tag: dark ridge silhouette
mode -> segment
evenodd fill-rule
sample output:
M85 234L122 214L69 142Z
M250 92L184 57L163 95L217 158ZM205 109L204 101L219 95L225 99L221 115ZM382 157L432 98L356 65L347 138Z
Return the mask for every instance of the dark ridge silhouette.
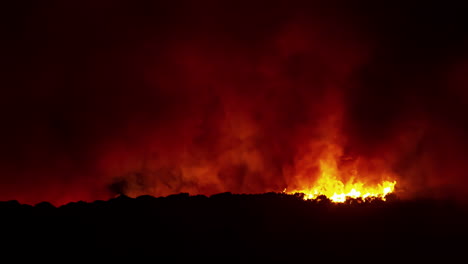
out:
M60 254L85 257L99 256L114 257L157 257L166 256L190 258L198 256L261 257L262 261L273 260L292 260L296 258L335 261L339 258L352 260L358 256L365 257L376 256L401 259L408 255L430 260L433 256L453 256L458 253L464 253L468 231L468 208L447 201L429 200L400 200L394 196L387 196L385 202L379 199L348 199L344 204L335 204L323 196L305 202L301 194L290 195L282 193L244 194L220 193L209 197L202 195L190 196L187 192L165 197L141 196L134 198L121 195L107 201L83 202L73 202L57 207L45 202L31 206L12 201L0 202L2 246L3 256L17 252L28 252Z

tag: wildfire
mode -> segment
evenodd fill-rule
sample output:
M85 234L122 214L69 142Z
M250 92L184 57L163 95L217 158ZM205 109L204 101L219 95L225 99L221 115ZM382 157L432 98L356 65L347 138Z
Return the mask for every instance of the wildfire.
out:
M369 184L364 182L358 174L356 169L353 169L344 176L345 173L338 168L336 160L336 156L330 155L327 158L319 160L319 176L313 185L309 187L296 189L292 191L283 191L290 194L300 193L304 194L304 200L315 199L319 196L324 195L332 201L336 203L341 203L345 202L347 198L360 198L364 199L369 198L378 198L385 200L386 195L393 192L397 181L389 181L385 180L375 184ZM347 178L347 180L342 180L343 178Z
M384 201L386 195L393 192L397 181L384 181L376 186L366 186L360 182L353 182L353 180L344 183L332 176L324 174L322 176L312 188L296 190L288 193L304 193L304 200L314 199L321 195L324 195L334 202L339 203L345 202L347 198L380 198Z

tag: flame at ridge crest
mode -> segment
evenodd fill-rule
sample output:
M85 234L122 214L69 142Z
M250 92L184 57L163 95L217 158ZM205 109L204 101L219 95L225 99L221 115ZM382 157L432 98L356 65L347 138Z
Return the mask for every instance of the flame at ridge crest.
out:
M309 187L295 189L291 191L286 190L283 192L291 194L300 193L304 194L303 200L315 199L319 196L324 195L332 201L336 203L341 203L345 202L347 198L360 198L364 199L369 198L379 198L385 201L385 197L386 195L394 192L396 180L384 180L379 183L373 184L369 184L361 175L360 176L355 168L345 173L340 170L337 164L337 159L339 154L328 152L326 156L322 158L318 161L319 169L319 176L313 185L305 184ZM392 177L386 176L387 179ZM332 149L336 149L335 145ZM342 178L348 178L346 180Z

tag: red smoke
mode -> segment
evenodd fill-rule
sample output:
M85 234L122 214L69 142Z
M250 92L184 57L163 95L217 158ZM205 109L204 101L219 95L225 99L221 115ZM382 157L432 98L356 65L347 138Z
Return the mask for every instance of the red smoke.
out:
M403 21L390 22L395 13L364 3L364 9L337 2L332 4L288 4L284 1L249 3L201 3L188 1L180 5L142 1L122 4L91 1L77 7L64 3L28 8L29 16L20 15L24 8L13 6L6 46L6 75L1 86L8 87L2 97L1 116L5 127L1 132L1 154L0 200L17 199L22 202L35 203L45 200L58 204L79 200L107 199L120 192L133 196L148 194L159 196L182 192L210 194L228 191L239 193L258 193L293 188L316 177L318 158L330 144L339 146L343 159L359 160L359 169L377 180L383 172L395 175L402 196L446 196L464 197L468 120L464 114L467 98L464 57L453 57L454 52L463 53L458 35L447 33L453 22L449 21L430 34L420 27L423 23L402 11Z

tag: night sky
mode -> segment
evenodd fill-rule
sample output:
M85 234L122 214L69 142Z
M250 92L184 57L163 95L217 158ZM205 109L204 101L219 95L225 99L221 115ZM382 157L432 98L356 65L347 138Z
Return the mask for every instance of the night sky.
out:
M58 204L81 200L108 199L120 193L135 196L145 194L160 196L183 192L208 195L228 191L236 193L261 193L294 187L299 177L313 177L319 155L332 142L340 147L345 158L363 161L360 169L369 172L386 171L394 174L403 197L438 197L467 201L468 185L468 9L453 2L379 1L159 1L142 0L124 1L97 0L57 1L2 1L0 8L0 94L0 200L16 200L26 203L50 202Z

